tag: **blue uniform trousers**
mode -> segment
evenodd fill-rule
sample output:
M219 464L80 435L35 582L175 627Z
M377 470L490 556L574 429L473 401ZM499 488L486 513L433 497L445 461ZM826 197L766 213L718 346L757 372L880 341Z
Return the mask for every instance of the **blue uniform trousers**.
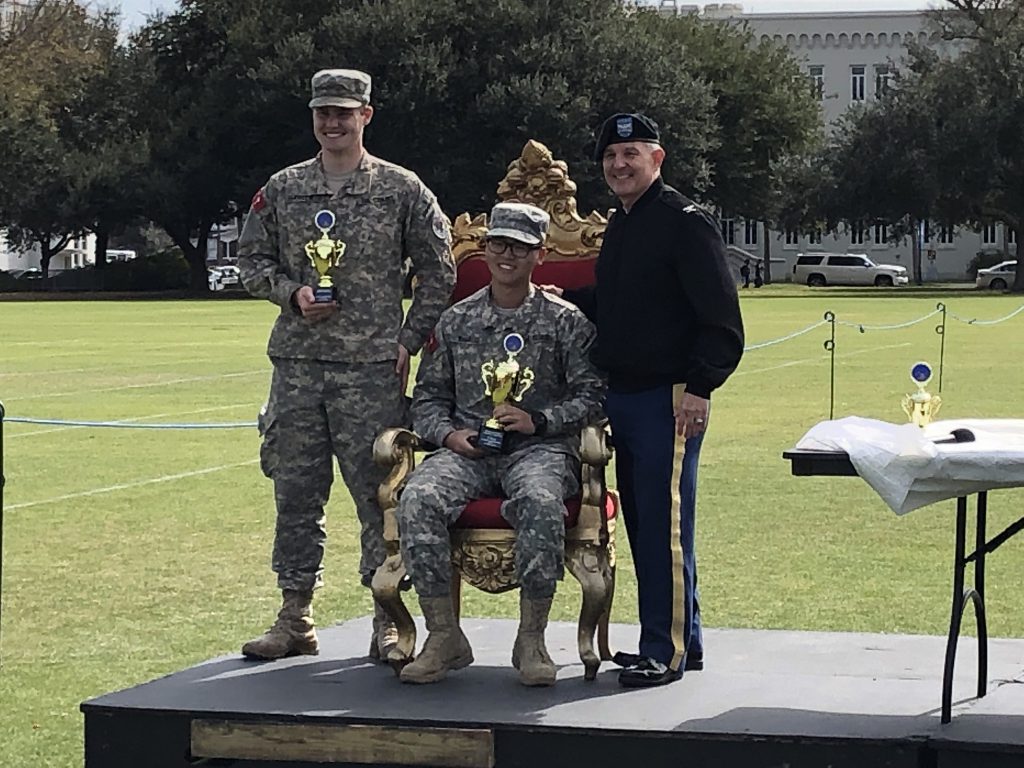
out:
M697 472L703 433L687 440L675 433L672 385L633 393L607 392L606 413L610 419L615 449L617 487L636 572L641 630L639 652L679 671L686 653L703 654L694 537Z

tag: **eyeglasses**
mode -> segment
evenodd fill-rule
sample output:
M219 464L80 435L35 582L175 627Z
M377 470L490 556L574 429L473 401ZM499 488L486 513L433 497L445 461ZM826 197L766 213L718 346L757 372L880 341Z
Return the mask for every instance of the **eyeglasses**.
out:
M541 246L518 243L513 243L499 239L487 238L484 242L486 248L492 253L499 256L503 255L510 250L513 257L520 260L526 259L533 251L537 250Z

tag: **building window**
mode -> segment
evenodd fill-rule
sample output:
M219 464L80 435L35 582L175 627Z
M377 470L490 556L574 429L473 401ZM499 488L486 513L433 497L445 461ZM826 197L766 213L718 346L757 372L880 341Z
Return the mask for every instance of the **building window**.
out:
M812 98L813 97L821 101L824 97L824 67L819 65L809 66L809 74Z
M891 86L893 78L893 73L891 67L887 65L877 65L875 68L875 80L876 78L875 88L876 98L881 98L883 95Z
M997 227L995 223L990 223L983 226L982 231L982 245L995 245L997 242Z
M954 236L954 228L949 225L940 225L938 229L938 242L941 244L952 244Z
M728 217L723 215L721 222L721 230L723 239L726 245L735 245L735 224L734 219L730 216Z
M861 222L856 222L851 224L849 229L850 237L850 241L852 245L863 245L865 241L865 225Z
M751 246L757 245L758 241L758 226L760 224L756 221L746 220L745 224L744 245Z
M1017 240L1016 234L1016 230L1006 224L1005 228L1006 232L1006 240L1009 245L1016 244Z
M811 245L821 245L822 241L822 233L820 229L816 229L808 235L808 240Z
M799 244L799 234L797 230L787 229L785 233L785 243L787 246Z
M873 241L875 245L883 245L887 244L889 238L888 225L879 223L880 224L875 224L874 228Z
M865 66L853 66L851 70L851 98L853 102L864 101L865 97Z

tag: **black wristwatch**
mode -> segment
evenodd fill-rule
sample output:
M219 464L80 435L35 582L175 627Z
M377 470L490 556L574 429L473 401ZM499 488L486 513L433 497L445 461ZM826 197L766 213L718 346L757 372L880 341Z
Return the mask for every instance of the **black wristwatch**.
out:
M542 411L530 411L529 414L535 427L534 436L541 437L546 435L548 428L548 420Z

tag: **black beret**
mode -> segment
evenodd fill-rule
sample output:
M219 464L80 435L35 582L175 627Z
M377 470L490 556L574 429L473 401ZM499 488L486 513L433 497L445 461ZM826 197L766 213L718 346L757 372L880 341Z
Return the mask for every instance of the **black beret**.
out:
M605 120L598 133L594 154L594 160L600 161L607 146L612 144L632 142L643 142L660 144L660 136L657 123L652 119L640 113L618 113Z

